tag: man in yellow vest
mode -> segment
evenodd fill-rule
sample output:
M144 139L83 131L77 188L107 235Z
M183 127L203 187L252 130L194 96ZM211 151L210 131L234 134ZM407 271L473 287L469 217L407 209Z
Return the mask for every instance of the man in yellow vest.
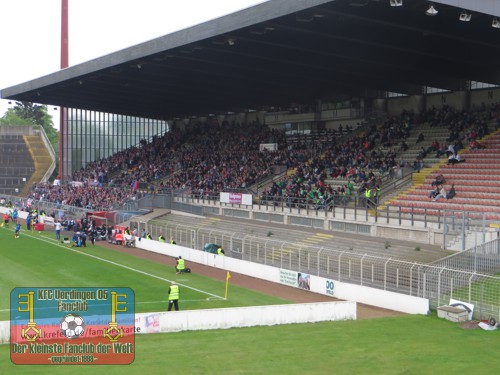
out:
M168 291L168 296L169 302L168 307L168 311L171 311L173 305L175 307L175 311L179 311L179 307L178 303L179 299L179 287L173 280Z
M372 192L372 191L371 187L368 187L365 192L365 197L367 206L371 204Z
M180 255L177 259L176 272L176 274L183 273L185 272L185 263L184 258L183 260L181 256Z
M158 238L159 243L160 242L165 242L166 240L165 238L161 233Z
M220 246L217 250L217 254L223 256L224 256L225 252L224 251Z

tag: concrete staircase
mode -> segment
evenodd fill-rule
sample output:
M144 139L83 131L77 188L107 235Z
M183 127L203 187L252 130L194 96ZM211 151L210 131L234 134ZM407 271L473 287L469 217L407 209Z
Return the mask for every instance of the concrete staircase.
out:
M26 196L29 190L32 185L40 182L45 174L46 174L52 163L52 160L49 152L45 144L40 136L36 135L23 136L29 152L34 163L34 172L29 179L23 189L21 193L22 196Z

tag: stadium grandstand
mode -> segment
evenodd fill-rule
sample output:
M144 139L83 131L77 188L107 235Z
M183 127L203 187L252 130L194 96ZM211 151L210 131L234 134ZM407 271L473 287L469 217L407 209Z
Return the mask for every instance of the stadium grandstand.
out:
M11 170L2 171L0 193L26 208L34 204L55 216L60 211L75 218L90 214L117 224L130 221L157 235L167 232L189 247L200 247L201 239L194 241L183 226L173 228L139 218L155 209L182 211L201 216L249 220L299 228L311 228L328 233L366 236L385 243L386 256L430 264L428 281L437 287L438 266L461 269L461 280L468 280L468 272L499 273L498 253L500 178L500 71L496 58L500 56L500 10L490 1L436 0L431 11L429 1L327 0L270 1L0 91L2 98L62 107L58 177L50 181L54 163L36 162L30 144L17 135L0 133L0 142L8 142L14 153L24 155L10 181ZM322 250L312 244L288 244L285 237L273 253L261 260L253 247L245 253L245 239L223 233L218 237L229 256L272 264L287 262L294 269L325 273L343 279L341 256L351 250L347 244L340 250L336 274L319 261ZM349 277L363 285L363 249L357 249L349 260ZM412 241L413 250L390 255L391 241ZM428 258L414 252L422 246L438 249ZM391 263L379 253L372 255L375 267ZM411 279L412 263L395 264L393 270L408 270ZM404 293L420 295L409 282ZM452 250L452 258L444 258L441 249ZM309 254L317 254L318 263L311 264ZM351 262L362 267L351 274Z

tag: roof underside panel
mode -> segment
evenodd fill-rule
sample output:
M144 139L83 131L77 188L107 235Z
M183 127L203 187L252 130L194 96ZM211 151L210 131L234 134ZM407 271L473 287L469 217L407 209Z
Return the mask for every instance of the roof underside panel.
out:
M272 105L286 105L293 102L310 103L323 96L363 96L368 92L390 91L418 95L424 85L450 90L462 90L470 80L500 84L500 70L497 62L500 55L500 29L491 28L491 16L475 13L471 22L462 22L458 19L461 9L441 4L437 16L431 17L424 15L429 3L422 0L404 1L403 7L389 7L389 1L368 0L356 3L365 6L352 6L351 0L323 1L305 1L302 10L289 12L289 3L282 0L273 0L215 21L213 26L205 24L199 30L213 30L217 26L227 31L223 33L196 34L193 42L164 49L156 48L159 52L141 55L131 50L132 60L113 64L113 54L106 66L89 69L98 63L68 69L29 83L2 90L2 97L11 99L139 116L165 119L195 114L199 115ZM224 22L235 23L231 17L245 18L258 14L262 21L240 27L224 28ZM175 38L186 38L198 28L185 30L186 35L176 34ZM164 36L154 46L163 42L170 45ZM281 14L273 19L268 14ZM307 4L317 5L307 9Z

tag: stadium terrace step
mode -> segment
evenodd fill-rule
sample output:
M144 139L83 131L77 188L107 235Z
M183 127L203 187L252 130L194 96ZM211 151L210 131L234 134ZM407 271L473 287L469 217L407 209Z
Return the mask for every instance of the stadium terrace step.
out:
M465 197L461 194L456 196L451 200L446 200L447 202L451 202L455 203L480 205L495 206L500 206L500 201L496 195L492 198L484 197ZM433 201L427 195L423 194L409 193L411 194L406 194L399 197L399 199L407 201L411 200L418 201L425 201L423 202Z
M472 150L467 152L471 153L488 156L491 155L498 155L500 152L500 150L496 149L497 148L493 149L485 148L484 149L476 150ZM497 147L496 145L495 147Z
M490 186L486 186L466 185L462 182L459 187L461 193L473 193L482 194L487 193L496 194L500 195L500 187ZM421 191L427 193L435 188L429 184L430 185L424 185L418 186L411 192L417 192L419 195ZM451 183L446 182L445 186L451 186Z
M472 179L468 179L458 178L456 179L448 178L446 184L447 185L455 184L455 185L460 187L464 186L468 186L489 187L500 188L500 181L491 181L487 179L483 180ZM429 179L429 184L427 185L431 186L431 182Z
M451 180L460 181L467 179L478 181L489 181L493 182L500 181L500 175L486 174L478 174L480 173L475 174L470 171L467 173L456 173L452 172L442 173L446 180L448 184ZM434 178L431 177L424 180L430 184L430 183L435 180L435 176Z
M410 208L406 207L401 207L401 213L404 214L420 215L437 216L444 216L444 211L435 209ZM473 220L480 220L484 219L490 221L500 221L500 214L487 213L484 215L481 213L472 213L467 213L467 217Z
M471 164L464 165L462 164L458 166L449 165L443 166L440 172L443 174L449 173L462 174L472 173L476 171L477 172L482 174L487 173L495 174L500 172L500 164L496 166L490 165L491 166L485 165L474 165L476 164L470 165Z
M482 212L491 212L500 214L500 206L490 206L467 204L461 204L451 203L451 201L455 201L455 198L449 201L442 199L436 202L428 200L425 202L421 201L409 200L400 200L393 202L386 203L387 205L399 207L410 207L431 209L450 210L464 211Z
M474 155L468 154L467 157L467 163L469 164L474 163L487 165L494 164L494 165L498 164L500 159L498 159L490 157L486 157L483 155L478 155L477 157ZM500 153L499 156L500 158Z
M500 191L497 190L496 193L485 193L481 192L481 193L474 191L465 191L461 188L458 194L460 198L484 199L489 199L494 200L496 199L500 201ZM416 189L407 193L406 195L411 196L421 196L428 197L429 192L433 189L429 188L427 189Z
M0 157L0 168L11 168L14 166L24 168L34 168L32 160L25 157L21 159L22 158L4 157Z

